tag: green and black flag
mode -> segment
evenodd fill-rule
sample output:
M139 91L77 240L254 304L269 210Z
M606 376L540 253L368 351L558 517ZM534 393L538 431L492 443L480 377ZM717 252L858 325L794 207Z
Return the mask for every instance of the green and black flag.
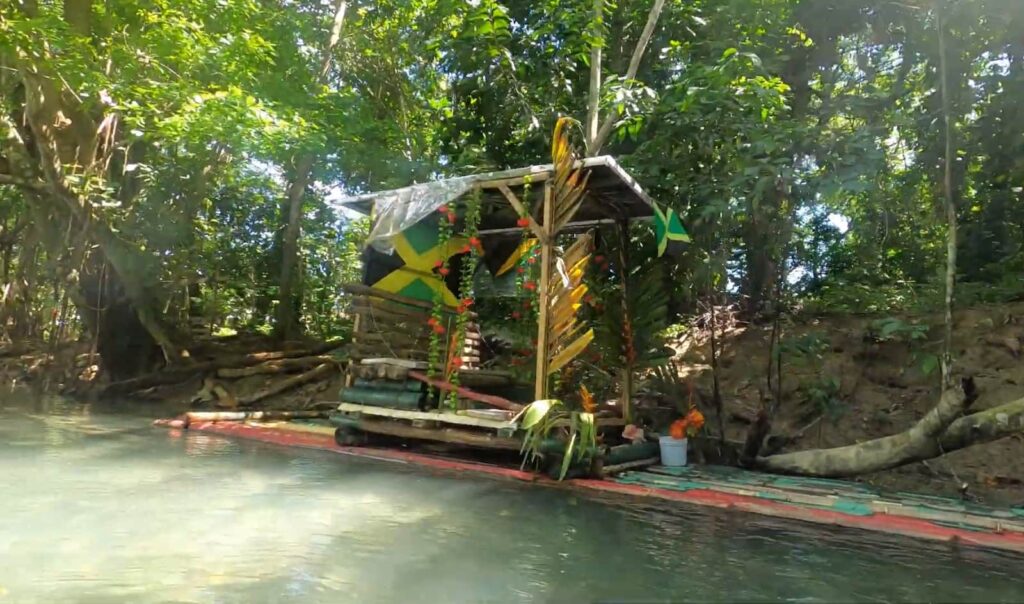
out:
M677 213L671 208L666 208L664 212L654 203L654 222L659 258L667 253L671 257L678 256L681 252L684 243L689 243L691 239L682 224Z

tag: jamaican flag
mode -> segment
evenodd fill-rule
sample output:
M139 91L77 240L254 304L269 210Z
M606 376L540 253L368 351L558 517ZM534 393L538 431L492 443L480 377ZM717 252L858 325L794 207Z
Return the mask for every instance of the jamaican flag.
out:
M689 243L691 239L682 224L677 213L671 208L667 208L663 211L654 203L654 223L658 249L658 256L661 257L667 253L671 257L678 256L682 250L682 244Z
M457 305L462 261L466 255L462 251L468 241L461 237L454 237L443 246L439 243L437 217L428 217L397 235L393 240L395 251L391 254L384 254L368 246L363 254L364 272L363 279L365 284L381 290L425 301L432 301L436 292L440 293L444 303L450 306ZM436 264L446 259L449 264L448 276L438 275Z

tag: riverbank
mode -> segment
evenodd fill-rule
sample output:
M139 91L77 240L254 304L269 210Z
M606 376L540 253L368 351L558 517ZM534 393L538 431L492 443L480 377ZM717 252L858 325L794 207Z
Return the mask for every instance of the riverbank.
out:
M781 402L774 420L771 440L781 452L844 446L902 432L919 420L938 401L940 377L934 360L943 340L941 315L900 313L891 315L800 315L783 325ZM1002 506L1024 504L1024 434L970 447L930 460L857 477L857 481L886 489L962 498ZM953 345L955 375L973 378L979 392L970 412L986 410L1024 397L1024 302L963 308L954 313ZM722 339L718 367L727 439L742 442L769 391L766 374L771 326L732 324ZM709 335L694 329L676 338L677 360L682 375L696 384L704 408L712 409L713 376Z
M844 315L799 317L784 326L783 400L772 432L782 451L846 445L904 431L933 405L938 394L938 372L927 372L926 362L940 337L941 317L902 315L893 317ZM224 338L200 338L190 350L191 366L153 374L131 381L112 382L103 372L87 341L56 348L21 343L0 350L0 372L6 383L93 401L102 398L128 399L175 414L191 410L271 409L278 410L329 410L335 408L345 354L340 342L300 341L282 345L262 335L246 334ZM930 461L858 477L853 481L889 490L939 495L1000 506L1024 505L1024 439L1016 437L967 448ZM1020 358L1024 332L1024 302L965 309L955 314L954 342L958 374L973 376L980 394L971 410L988 409L1024 396L1024 363ZM764 395L769 327L733 324L724 335L718 365L727 440L743 441ZM692 329L676 339L678 368L684 380L693 379L712 430L718 425L713 415L710 346L707 335Z

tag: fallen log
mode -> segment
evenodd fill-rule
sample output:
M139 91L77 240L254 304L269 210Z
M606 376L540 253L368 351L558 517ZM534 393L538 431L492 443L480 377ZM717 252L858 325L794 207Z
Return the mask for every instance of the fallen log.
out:
M479 393L460 386L456 386L448 382L442 380L431 378L424 374L418 371L408 371L408 377L421 381L440 390L450 392L454 391L461 397L475 401L484 403L497 408L518 412L522 410L524 406L504 398L496 396Z
M808 476L841 478L885 470L936 457L957 449L1020 432L1024 414L1024 400L1009 404L1001 411L993 409L955 419L974 399L974 388L971 380L964 380L962 387L947 389L942 395L938 404L910 429L902 433L851 445L829 449L815 449L756 458L754 465L759 469L774 472Z
M342 340L334 340L311 349L264 352L220 358L204 362L185 365L177 365L127 380L111 383L99 393L101 397L107 397L127 394L141 389L181 382L198 374L230 367L243 367L273 360L298 357L320 356L345 344Z
M254 366L237 368L233 367L220 368L216 371L218 377L231 379L263 374L273 374L285 372L291 369L299 369L335 361L331 356L308 356L267 361Z
M259 411L232 411L210 412L189 412L184 415L188 421L245 421L305 419L325 418L329 416L329 411L288 411L263 410Z
M310 382L326 378L339 370L337 364L333 363L324 363L309 371L279 382L245 397L240 397L238 401L240 405L249 405L280 393Z

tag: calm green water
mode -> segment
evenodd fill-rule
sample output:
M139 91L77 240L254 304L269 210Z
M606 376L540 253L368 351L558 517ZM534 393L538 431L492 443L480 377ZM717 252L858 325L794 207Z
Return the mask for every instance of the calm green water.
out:
M198 434L179 435L149 426L147 418L65 405L0 403L0 602L383 602L802 601L1024 601L1024 559L942 548L913 541L885 542L861 532L839 532L773 522L757 517L621 499L595 500L564 492L466 476L431 474L392 463L358 460L323 452L292 450Z

